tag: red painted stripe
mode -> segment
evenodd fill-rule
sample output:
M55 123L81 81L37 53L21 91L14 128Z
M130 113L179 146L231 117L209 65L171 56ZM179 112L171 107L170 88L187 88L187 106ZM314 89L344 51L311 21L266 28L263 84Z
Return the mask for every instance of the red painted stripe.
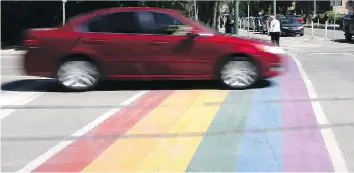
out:
M143 96L131 105L136 105L140 108L124 108L119 112L112 116L80 138L58 153L48 160L43 164L34 170L33 172L78 172L83 169L96 158L112 144L118 139L113 137L116 136L122 135L125 133L169 96L173 91L151 91ZM91 139L87 137L98 137L102 137L107 136L107 138Z

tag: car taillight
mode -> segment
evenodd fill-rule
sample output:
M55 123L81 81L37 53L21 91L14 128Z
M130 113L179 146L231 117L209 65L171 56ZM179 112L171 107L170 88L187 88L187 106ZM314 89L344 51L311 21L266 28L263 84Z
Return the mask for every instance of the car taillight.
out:
M24 39L23 42L24 45L29 48L34 48L39 47L39 40L33 39Z

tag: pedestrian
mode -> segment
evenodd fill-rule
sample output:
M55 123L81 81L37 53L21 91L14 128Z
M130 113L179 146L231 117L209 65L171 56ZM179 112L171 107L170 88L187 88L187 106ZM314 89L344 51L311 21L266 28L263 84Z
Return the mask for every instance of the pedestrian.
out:
M227 16L226 25L226 33L233 33L234 31L234 10L232 9L230 14Z
M272 43L276 43L279 47L280 43L279 45L280 35L280 24L279 20L276 19L275 16L271 16L270 18L269 27L269 35L270 33Z

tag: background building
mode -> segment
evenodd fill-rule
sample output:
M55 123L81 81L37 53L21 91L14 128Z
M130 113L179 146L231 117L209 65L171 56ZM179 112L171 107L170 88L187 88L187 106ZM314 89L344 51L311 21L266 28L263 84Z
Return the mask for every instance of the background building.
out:
M354 9L353 4L353 0L332 0L330 1L330 5L337 13L338 14L344 14L353 13Z

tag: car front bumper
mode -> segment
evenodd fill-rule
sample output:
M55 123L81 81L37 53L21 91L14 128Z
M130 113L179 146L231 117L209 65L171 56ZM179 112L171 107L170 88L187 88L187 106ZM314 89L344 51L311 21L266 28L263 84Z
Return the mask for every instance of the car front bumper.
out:
M287 35L304 34L302 33L304 33L304 29L282 29L282 34Z
M262 78L268 78L282 75L282 74L286 73L287 69L288 69L287 66L289 59L291 58L290 55L284 54L281 54L277 55L270 55L267 57L263 57L268 60L264 61L263 60L262 75L261 73Z

